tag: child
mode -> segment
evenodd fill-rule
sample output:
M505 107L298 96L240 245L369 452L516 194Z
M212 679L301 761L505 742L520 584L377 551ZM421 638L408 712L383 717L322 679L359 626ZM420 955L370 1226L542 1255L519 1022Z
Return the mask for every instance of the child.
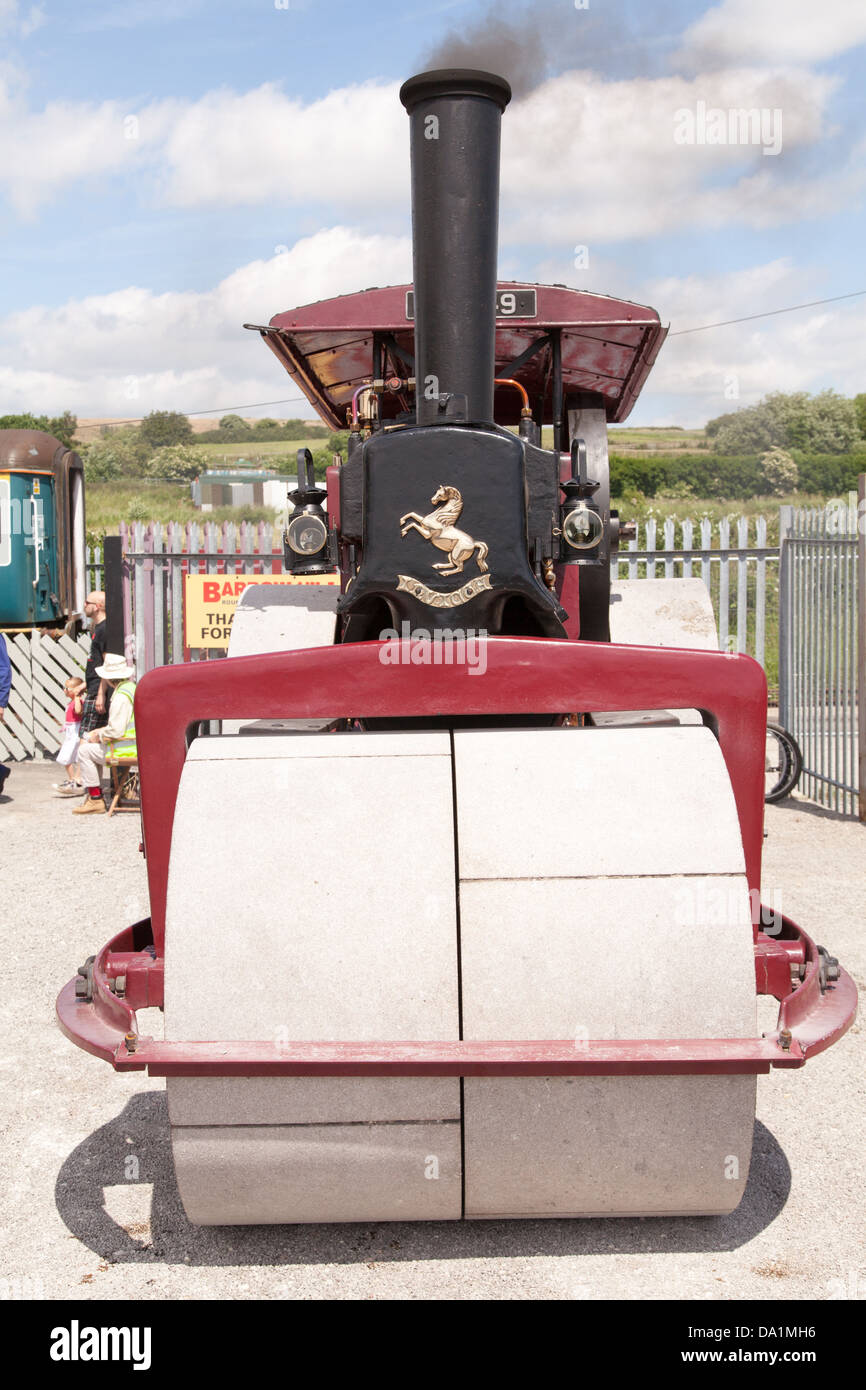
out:
M84 679L73 677L65 682L64 691L69 701L66 711L65 722L63 727L64 739L56 761L68 771L66 780L58 784L53 784L55 792L58 796L78 796L84 791L76 758L79 745L79 735L82 707L86 688Z

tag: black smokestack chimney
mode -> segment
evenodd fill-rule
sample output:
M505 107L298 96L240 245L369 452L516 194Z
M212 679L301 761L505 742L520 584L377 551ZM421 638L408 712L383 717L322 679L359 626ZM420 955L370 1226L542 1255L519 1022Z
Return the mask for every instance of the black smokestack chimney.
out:
M425 72L404 82L399 95L410 116L413 223L415 366L418 424L444 419L437 400L442 393L466 395L468 420L492 422L495 367L495 316L501 115L512 94L507 80L488 72L450 69Z

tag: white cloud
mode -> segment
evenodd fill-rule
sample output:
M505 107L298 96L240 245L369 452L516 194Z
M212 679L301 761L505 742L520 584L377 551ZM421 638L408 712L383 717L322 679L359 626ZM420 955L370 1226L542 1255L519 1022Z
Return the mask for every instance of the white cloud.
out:
M179 112L164 147L165 198L175 205L259 203L272 200L318 202L341 206L408 202L408 129L396 84L369 83L338 89L307 105L286 96L270 83L243 95L227 91L212 92Z
M668 338L654 366L638 417L646 423L700 425L710 418L757 401L771 391L814 391L830 387L849 396L861 390L866 366L862 300L853 300ZM697 328L820 298L827 292L816 277L807 277L789 257L758 265L726 273L662 278L647 282L643 288L644 302L654 304L674 329Z
M809 150L829 135L825 110L837 79L803 70L773 72L745 67L688 80L680 77L606 82L589 72L572 72L550 80L513 108L503 126L503 230L505 237L525 241L600 243L729 224L763 227L824 213L832 198L848 195L863 185L863 161L856 153L818 178L792 172L785 153ZM680 144L674 139L681 111L695 112L700 101L708 108L781 111L782 154L767 158L759 145Z
M20 85L0 74L0 183L19 212L27 217L68 185L102 176L134 175L140 182L130 190L140 200L184 207L282 203L321 203L340 210L396 204L408 207L408 132L396 85L365 84L338 89L305 106L269 83L243 94L221 89L192 102L163 100L137 109L113 100L97 103L50 101L41 111L28 111Z
M144 414L153 409L207 410L301 394L254 334L243 332L243 322L265 322L282 309L357 290L360 286L411 279L411 248L408 238L370 235L336 226L296 242L287 252L241 267L209 291L156 294L136 286L58 306L37 306L8 315L0 324L0 353L8 366L0 370L0 393L9 412L33 410L43 413L69 408L82 417L108 415L125 418ZM293 404L280 413L307 414Z
M0 79L0 189L5 188L14 207L22 216L30 218L41 204L54 198L65 187L84 180L136 170L158 155L164 144L177 108L176 103L164 102L148 107L145 119L113 100L97 104L68 101L51 101L39 112L28 112L18 82Z
M777 64L820 62L866 42L866 9L861 0L725 0L710 9L685 32L678 58L685 62L707 66L719 66L744 62Z
M589 71L564 73L511 105L503 125L502 198L503 240L556 243L562 239L609 241L734 222L757 228L813 215L862 187L863 160L832 151L826 111L838 79L800 69L738 68L692 78L606 80ZM132 112L119 103L50 102L40 113L23 110L23 97L0 93L0 185L25 215L75 181L123 177L123 195L148 206L218 207L270 204L326 208L327 217L375 227L409 214L408 127L395 85L371 82L332 91L307 105L268 84L249 92L214 91L194 102L162 101ZM682 111L696 111L700 102L708 109L780 111L782 153L767 158L758 144L678 144L675 135ZM829 152L821 177L808 178L789 156L823 147Z
M18 0L0 0L0 36L26 39L44 24L46 19L44 11L40 5L22 6Z

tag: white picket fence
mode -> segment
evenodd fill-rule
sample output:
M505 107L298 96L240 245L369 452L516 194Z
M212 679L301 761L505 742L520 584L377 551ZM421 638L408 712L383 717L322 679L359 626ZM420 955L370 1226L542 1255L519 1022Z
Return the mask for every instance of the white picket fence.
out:
M775 631L778 613L779 545L768 545L768 525L766 517L726 517L715 522L705 517L699 521L666 519L660 525L652 517L637 528L637 538L621 546L611 566L611 579L640 579L698 577L705 583L716 615L720 649L753 655L775 681L776 662ZM767 649L768 619L774 646L771 654Z
M38 759L56 755L62 741L65 712L68 703L62 686L70 676L83 676L91 639L85 634L74 640L64 634L58 638L35 630L28 634L7 635L6 640L12 671L10 699L4 722L0 724L0 760L19 761L29 756Z
M648 580L679 576L703 578L717 618L721 648L753 654L765 667L772 685L776 678L776 628L778 609L778 545L768 545L766 517L649 521L640 524L636 538L622 546L611 568L612 578ZM123 610L128 653L140 676L155 666L219 654L185 647L183 628L183 575L188 573L269 575L283 570L279 531L269 524L136 524L120 527L123 541ZM10 707L21 723L14 728L11 715L0 729L0 755L16 758L56 751L63 714L63 681L86 661L88 638L73 641L34 634L9 641L13 670L13 699ZM88 587L103 588L101 549L87 552Z

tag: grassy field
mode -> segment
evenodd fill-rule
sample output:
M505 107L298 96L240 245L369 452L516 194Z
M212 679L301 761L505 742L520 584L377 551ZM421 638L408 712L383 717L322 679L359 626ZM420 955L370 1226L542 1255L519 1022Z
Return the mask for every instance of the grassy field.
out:
M248 521L273 520L274 514L270 508L254 507L238 508L226 507L204 514L193 506L188 483L155 482L147 478L106 482L90 482L86 488L86 507L88 536L90 544L99 544L103 534L118 534L120 521L156 521L165 524L169 522Z
M288 458L294 462L298 449L306 447L314 453L327 445L327 438L310 438L287 441L260 441L246 445L218 443L195 444L209 455L211 468L234 465L237 460L244 460L249 464L259 464L264 467L272 466L271 460L278 458Z
M710 447L704 428L686 430L678 427L648 428L621 426L608 426L608 447L610 453L641 455L648 453L670 454L685 451L691 452L702 451ZM552 427L544 426L542 433L542 447L552 448L553 442Z
M696 429L668 428L647 428L620 426L610 426L608 433L610 453L631 454L658 453L668 454L683 451L693 452L707 449L711 446L703 428Z
M665 454L706 449L710 445L703 429L686 430L677 428L645 429L613 426L609 430L609 452L640 455L648 452ZM311 438L292 441L252 442L248 444L202 444L197 446L207 451L212 460L211 467L218 467L225 461L230 464L240 458L250 463L261 460L265 465L268 459L281 456L294 459L298 448L307 447L316 452L326 445L327 439ZM552 427L544 426L542 447L552 448Z

